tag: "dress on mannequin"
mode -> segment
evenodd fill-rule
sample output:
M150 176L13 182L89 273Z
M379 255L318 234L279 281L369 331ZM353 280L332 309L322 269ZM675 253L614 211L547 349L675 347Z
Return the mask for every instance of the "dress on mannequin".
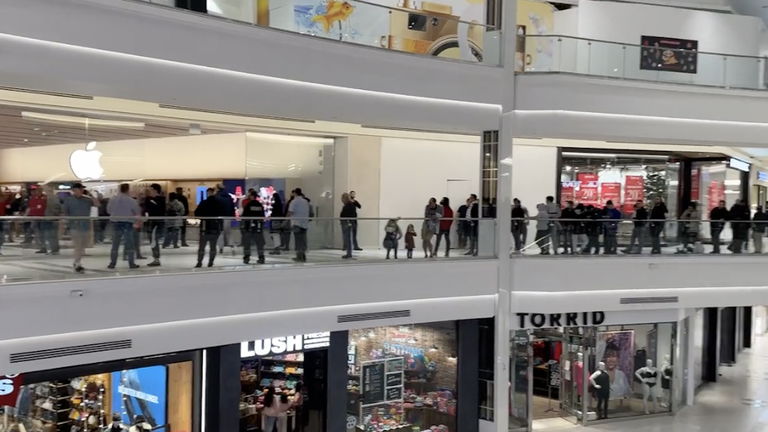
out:
M648 402L649 396L653 404L653 412L658 411L658 399L657 394L658 391L657 380L660 373L653 365L653 360L648 359L646 362L646 366L639 369L635 372L635 376L641 381L643 390L643 404L645 413L650 414L648 406Z
M576 386L576 391L579 396L583 395L584 374L583 355L579 353L578 358L573 367L573 380Z
M607 419L608 402L610 398L610 387L611 389L610 377L606 369L605 363L601 362L598 365L598 370L591 375L589 379L591 384L595 388L595 392L597 401L597 413L598 419Z

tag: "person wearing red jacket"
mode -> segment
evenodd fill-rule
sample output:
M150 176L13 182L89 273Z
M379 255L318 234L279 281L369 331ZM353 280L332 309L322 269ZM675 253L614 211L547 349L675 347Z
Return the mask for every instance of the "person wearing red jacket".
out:
M43 195L42 190L38 187L32 189L32 193L28 203L27 216L31 218L32 227L35 243L38 247L38 250L34 253L42 254L47 253L43 236L45 235L45 221L34 218L44 217L47 203L47 198Z
M439 251L441 239L444 235L445 239L446 249L444 256L449 258L450 252L450 232L453 222L454 213L450 206L450 201L448 197L443 197L439 204L442 206L442 216L439 225L439 231L437 237L435 248L436 253Z

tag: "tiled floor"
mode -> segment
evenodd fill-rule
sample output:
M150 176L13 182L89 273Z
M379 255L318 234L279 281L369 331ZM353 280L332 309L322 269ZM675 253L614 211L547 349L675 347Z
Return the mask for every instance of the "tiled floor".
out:
M535 428L536 432L571 432L622 431L645 432L768 432L768 336L758 337L756 347L741 354L736 365L731 368L721 368L722 375L718 383L707 386L696 396L696 405L682 409L676 416L664 416L612 422L594 426L575 426L560 419L547 419L536 423Z

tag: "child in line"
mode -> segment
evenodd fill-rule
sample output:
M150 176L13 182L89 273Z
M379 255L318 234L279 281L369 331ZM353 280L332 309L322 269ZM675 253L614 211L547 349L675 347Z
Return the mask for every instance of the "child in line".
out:
M394 259L398 259L397 253L398 251L398 243L402 236L402 232L398 224L396 219L390 219L385 227L385 234L383 244L387 251L386 259L390 259L390 252L394 249Z
M414 240L417 235L413 224L408 224L405 236L405 247L407 251L407 258L412 260L413 256L413 251L415 248L415 240Z

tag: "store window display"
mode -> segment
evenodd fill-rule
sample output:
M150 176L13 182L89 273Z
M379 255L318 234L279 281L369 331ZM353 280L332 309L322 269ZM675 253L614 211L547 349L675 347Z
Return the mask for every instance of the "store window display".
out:
M350 331L348 392L349 396L348 415L357 418L357 429L365 432L392 431L415 431L456 432L457 384L457 332L455 322L447 322L407 326L387 327Z

